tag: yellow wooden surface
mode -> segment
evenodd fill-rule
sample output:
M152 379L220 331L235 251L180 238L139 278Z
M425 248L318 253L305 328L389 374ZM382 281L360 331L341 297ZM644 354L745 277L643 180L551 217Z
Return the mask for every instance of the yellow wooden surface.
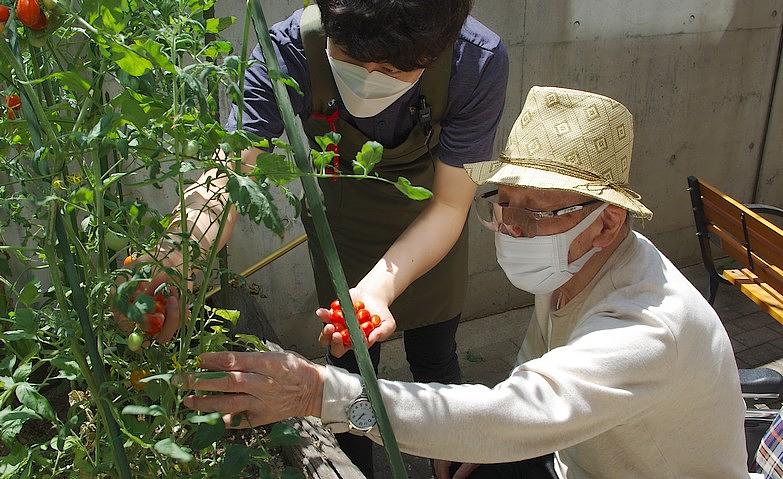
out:
M783 294L777 291L767 284L759 282L758 277L747 269L735 270L724 270L723 277L738 288L744 294L779 322L783 325Z

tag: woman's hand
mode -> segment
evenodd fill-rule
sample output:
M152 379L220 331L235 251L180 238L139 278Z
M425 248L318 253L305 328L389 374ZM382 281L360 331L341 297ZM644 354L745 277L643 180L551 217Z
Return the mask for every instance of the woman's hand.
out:
M378 315L381 319L381 324L371 331L367 340L368 347L386 340L393 334L396 329L396 322L390 311L386 300L375 295L356 288L352 288L350 292L353 301L360 301L364 303L366 309L373 315ZM329 347L331 355L335 357L340 357L352 348L344 345L342 336L330 322L331 315L329 309L319 308L315 313L325 324L319 337L319 342L325 347Z
M143 255L123 265L127 268L136 268L145 264L154 264L152 277L149 282L140 284L130 301L134 300L140 294L145 294L152 297L156 296L155 291L164 283L169 285L168 292L165 296L165 318L159 332L149 335L161 343L166 343L173 338L181 324L179 292L174 287L174 279L166 272L164 268L181 268L182 263L181 257L177 251L173 250L164 256L157 260L148 255ZM127 333L131 332L136 325L115 308L113 314L121 330ZM142 330L146 325L142 324Z
M202 412L220 412L227 428L248 428L272 423L293 417L308 416L320 416L324 382L323 367L315 364L296 354L285 352L217 352L200 355L202 368L214 371L227 371L226 377L214 379L197 379L197 375L177 377L174 382L183 388L204 392L219 392L225 394L204 396L191 395L184 398L184 406Z

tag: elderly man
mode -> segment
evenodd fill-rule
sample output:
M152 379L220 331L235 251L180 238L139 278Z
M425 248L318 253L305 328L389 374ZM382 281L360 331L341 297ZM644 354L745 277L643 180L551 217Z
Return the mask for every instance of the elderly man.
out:
M653 215L628 186L633 132L632 116L624 106L612 99L583 91L533 87L499 160L465 165L474 182L498 187L477 197L475 207L482 223L494 231L498 262L515 287L535 294L535 311L518 358L518 365L507 379L496 386L420 384L380 381L381 390L401 450L420 456L438 458L438 477L448 477L448 461L467 463L453 477L494 477L643 478L746 478L742 399L731 344L716 314L684 276L645 237L631 230L628 215L649 219ZM340 369L316 365L290 353L243 354L219 353L203 355L204 368L231 371L226 378L187 382L197 390L224 392L228 395L185 398L186 406L203 411L221 411L228 425L239 414L244 428L302 415L319 416L331 430L360 432L379 442L380 438L364 396L361 378ZM555 451L554 459L529 460Z

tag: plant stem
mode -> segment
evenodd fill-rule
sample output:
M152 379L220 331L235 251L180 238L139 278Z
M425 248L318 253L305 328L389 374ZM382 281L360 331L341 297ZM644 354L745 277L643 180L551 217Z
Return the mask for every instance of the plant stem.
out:
M375 414L394 479L407 478L403 461L385 408L376 377L366 345L353 308L348 308L344 310L360 372ZM347 282L339 259L334 241L317 187L316 180L311 176L300 177L302 183L306 199L316 230L318 242L323 252L337 296L342 304L352 304ZM280 80L273 80L272 84L288 138L293 148L296 163L301 172L312 173L312 167L309 160L308 149L304 142L302 132L297 122L286 86ZM253 8L253 18L256 35L263 51L268 70L279 70L277 59L268 31L268 27L259 0L251 0Z
M57 239L51 238L45 245L47 259L50 269L50 274L64 320L68 321L66 310L68 303L57 265L58 255L56 251L60 250L60 258L63 262L67 280L72 289L71 298L80 321L83 336L90 357L91 367L86 362L84 353L78 343L78 338L70 336L70 348L87 382L95 401L100 415L110 435L118 474L121 479L130 479L131 475L118 426L102 394L101 388L105 381L105 373L102 360L97 349L97 342L86 314L86 297L77 277L76 269L66 236L62 218L59 212L57 203L53 201L50 214L50 230L55 232Z

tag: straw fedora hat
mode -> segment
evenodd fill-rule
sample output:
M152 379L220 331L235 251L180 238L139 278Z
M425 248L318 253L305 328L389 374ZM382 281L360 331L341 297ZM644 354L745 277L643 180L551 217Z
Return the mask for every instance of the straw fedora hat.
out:
M632 215L646 219L652 218L652 212L640 202L641 197L630 188L628 183L633 144L633 117L626 107L611 98L588 92L552 87L533 87L529 93L522 111L511 131L506 148L497 160L465 164L465 169L473 181L480 185L485 183L576 192L624 208Z

